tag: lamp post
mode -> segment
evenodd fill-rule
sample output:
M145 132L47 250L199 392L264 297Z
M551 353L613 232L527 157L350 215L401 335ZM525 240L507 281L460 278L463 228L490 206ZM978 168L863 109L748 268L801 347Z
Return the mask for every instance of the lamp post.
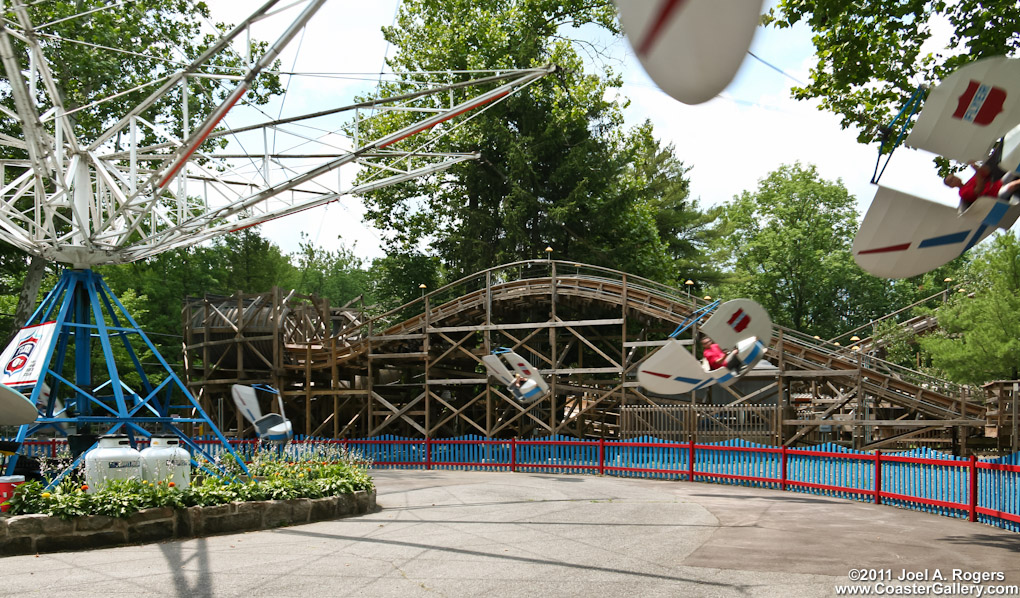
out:
M948 291L950 284L953 280L951 277L947 277L943 279L946 286L946 290L944 294L944 301L948 299Z
M546 254L548 260L551 260L551 256L553 251L553 249L551 246L547 246L544 250Z
M690 293L691 287L694 283L694 281L689 279L687 279L684 284L685 284L687 295L688 300L690 300Z
M423 297L427 288L427 286L424 282L419 285L419 289L421 290L421 296Z

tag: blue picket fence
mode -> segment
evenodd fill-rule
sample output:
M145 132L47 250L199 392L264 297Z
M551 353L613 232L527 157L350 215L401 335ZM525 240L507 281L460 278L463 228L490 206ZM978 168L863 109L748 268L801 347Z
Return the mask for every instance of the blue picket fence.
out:
M389 435L363 439L330 439L299 436L283 450L293 458L329 450L352 451L378 469L414 469L493 470L540 473L589 474L706 482L767 488L878 503L951 517L966 518L1020 533L1020 453L988 460L968 459L924 448L899 453L862 452L831 444L807 448L774 447L736 440L710 444L677 443L646 436L625 441L583 440L559 435L540 439L493 439L475 435L446 439L407 438ZM62 451L61 440L27 443L22 454L50 457ZM259 446L255 440L231 441L241 458L252 459ZM195 439L217 456L224 448L214 439Z

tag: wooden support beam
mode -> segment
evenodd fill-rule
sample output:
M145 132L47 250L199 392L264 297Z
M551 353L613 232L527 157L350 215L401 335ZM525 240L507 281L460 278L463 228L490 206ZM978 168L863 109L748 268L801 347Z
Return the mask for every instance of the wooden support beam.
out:
M671 339L664 339L666 340L644 341L638 341L624 342L623 346L627 348L640 347L658 347L666 345ZM689 339L683 339L681 340L676 340L682 345L689 346L693 344L693 340Z
M478 325L443 327L430 327L427 331L428 333L449 332L459 332L493 330L508 330L538 328L542 329L549 328L557 328L583 326L612 325L618 325L623 323L623 318L616 318L612 319L571 321L553 321L529 323L502 324L490 325Z
M985 422L981 420L963 419L937 420L878 420L856 419L841 420L823 419L814 419L808 420L792 419L783 421L783 425L804 426L833 425L880 426L902 427L933 426L940 427L955 426L984 427Z
M389 353L391 354L375 353L369 354L369 357L373 359L389 359L393 360L412 359L422 359L428 356L428 352L410 352L408 353Z
M857 392L855 388L845 395L830 385L839 396L839 399L834 400L833 404L822 413L820 419L827 420L832 413L841 408L855 396ZM813 430L818 428L822 424L817 425L811 425L802 427L798 432L784 443L787 446L791 446L799 439Z
M858 378L861 373L857 370L831 369L820 369L816 370L787 370L783 372L783 376L789 378L804 378L837 377L843 377Z
M380 342L400 340L422 340L426 337L424 333L416 333L414 334L395 334L389 335L385 334L381 335L372 335L368 340L375 342Z
M917 436L924 433L941 429L943 426L930 426L908 431L894 436L869 443L863 446L861 450L873 450L901 441Z

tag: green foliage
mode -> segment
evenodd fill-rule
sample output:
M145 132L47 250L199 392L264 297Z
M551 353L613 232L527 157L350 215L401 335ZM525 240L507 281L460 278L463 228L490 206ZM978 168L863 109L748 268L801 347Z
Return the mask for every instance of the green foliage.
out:
M852 260L851 246L857 227L857 214L853 199L839 180L834 183L821 180L814 166L783 165L760 181L756 192L745 192L723 210L720 255L732 269L732 279L711 290L711 296L753 298L764 306L776 323L826 338L870 321L914 300L920 291L915 281L887 281L865 274Z
M182 332L181 308L187 297L201 297L207 294L226 296L239 291L250 293L266 292L274 286L289 286L295 275L295 270L278 246L260 235L256 227L220 238L210 246L199 246L173 250L145 260L122 265L97 267L96 271L100 272L111 289L124 303L129 312L151 337L163 355L172 358L180 353L180 336Z
M205 2L194 0L135 0L114 6L102 0L77 0L73 2L39 2L26 5L65 108L73 112L71 117L78 139L88 145L106 129L118 121L156 89L149 84L176 71L208 49L217 38L207 26L209 11ZM189 124L186 130L193 131L229 93L230 86L210 85L210 79L192 77L187 82ZM140 113L141 117L176 134L183 134L182 84ZM27 260L22 251L7 247L0 249L0 294L10 294L23 281ZM260 105L282 90L278 73L267 72L254 79L241 102ZM174 308L173 324L161 320L154 325L159 332L179 331L179 302L161 302L165 297L148 289L138 289L138 294L148 296L152 317L161 319L168 304ZM230 49L213 56L202 72L235 74L245 63L245 59ZM0 132L19 138L22 134L17 119L4 119L0 124ZM13 111L14 105L10 85L0 86L0 104ZM141 143L166 142L146 127L140 127ZM265 42L252 41L252 54L257 56L268 46ZM24 60L23 43L15 41L15 61ZM42 94L37 97L40 113L52 109ZM21 173L8 168L5 183ZM25 158L24 150L14 150L9 157ZM20 23L7 7L3 17ZM227 25L216 24L218 31L226 31ZM221 141L206 141L207 145L226 143ZM38 89L45 89L41 82L36 81ZM234 276L244 276L243 268Z
M295 279L293 286L298 292L328 298L333 306L341 306L362 295L367 304L374 303L370 278L363 261L354 254L352 250L342 246L334 252L315 246L302 232L302 240L299 246L299 251L293 256L294 270L290 278Z
M637 192L641 207L648 210L654 218L659 241L666 246L662 249L651 243L649 247L665 254L673 263L660 267L661 275L651 277L666 282L681 282L692 278L698 286L720 282L724 278L718 267L705 258L719 238L719 229L714 225L722 208L716 208L705 212L701 210L698 200L690 197L690 184L687 174L691 168L675 158L673 144L663 147L653 138L651 126L648 122L634 130L629 140L633 149L628 176L629 182ZM640 251L630 249L629 254L640 255ZM630 272L638 272L638 268L632 269L622 268ZM647 272L652 269L646 267L639 270Z
M0 242L0 337L7 340L14 332L14 315L18 304L20 291L25 282L28 265L31 258L18 248ZM58 269L54 266L49 266L44 276L41 285L41 289L50 289L56 285L58 278Z
M65 105L69 109L88 106L74 114L77 133L87 144L153 92L153 88L146 85L179 69L182 58L188 61L199 57L217 38L203 27L210 15L206 2L191 0L136 0L111 9L101 0L77 0L73 2L36 2L27 7ZM188 82L189 130L193 130L227 95L230 89L211 85L200 78ZM176 122L175 128L180 126L182 101L179 90L164 96L141 115L151 123ZM282 92L279 75L270 73L256 78L245 97L244 102L263 104L273 95ZM244 64L244 57L229 51L214 56L207 67L212 72L233 72ZM0 102L12 108L10 89L6 87L0 91ZM253 42L253 56L261 53L268 46L263 42ZM226 32L227 25L219 24L216 28ZM25 54L16 50L19 59ZM4 15L16 22L16 17Z
M368 218L391 238L390 253L412 254L425 243L454 278L502 263L541 257L546 246L552 246L557 257L619 268L656 279L672 279L677 266L672 261L690 256L670 256L669 250L684 248L678 241L694 223L657 221L660 208L679 206L686 197L685 169L672 156L672 148L658 148L647 125L630 134L623 132L622 105L611 99L621 79L608 69L598 74L585 74L585 64L567 37L574 27L597 26L617 32L615 11L609 2L533 0L440 1L415 0L402 3L395 27L383 29L387 38L398 50L388 63L395 72L534 67L554 62L559 71L534 83L527 90L491 107L445 136L434 150L480 150L483 159L458 165L440 176L421 178L367 194ZM374 135L393 131L408 123L406 113L390 112L370 123ZM448 97L420 99L420 107L436 108ZM397 93L411 88L400 82L390 84L384 93ZM683 209L696 212L696 204L688 202ZM454 102L463 98L455 91Z
M855 126L860 129L859 140L865 144L875 139L880 126L888 123L919 83L935 84L962 65L983 57L1002 55L1015 56L1020 48L1020 5L1014 0L962 0L954 3L941 0L872 0L865 2L848 2L844 0L782 0L765 15L764 22L783 29L803 20L814 33L817 63L812 69L810 83L793 91L797 99L820 99L822 108L842 116L843 127ZM947 43L928 52L937 27L933 27L934 18L947 20L953 32Z
M895 321L888 320L877 324L871 336L879 348L878 356L887 361L913 369L919 369L917 361L920 350L917 337L913 330L899 325Z
M87 486L68 477L52 490L47 491L39 481L27 482L18 486L9 502L11 515L41 513L66 519L87 515L105 515L113 517L125 517L140 510L158 507L182 508L189 506L211 506L235 501L280 500L334 496L362 490L371 490L374 486L365 463L353 455L341 450L317 450L308 453L299 458L283 458L270 451L260 453L250 467L251 475L266 479L246 481L238 479L228 482L208 476L185 488L178 488L171 482L148 482L137 480L111 480L93 493L86 492Z
M423 293L420 284L426 284L424 291L434 290L442 285L445 280L444 271L439 257L430 256L414 251L392 252L385 257L374 261L370 271L370 276L374 282L374 292L383 309L391 309L420 297Z
M956 382L971 384L978 384L1001 379L1017 379L1020 375L1020 264L1020 241L1015 233L1003 233L972 251L975 255L959 279L965 292L952 294L947 305L937 311L939 330L935 333L921 337L920 344L930 356L932 366L941 374Z
M294 268L288 256L272 241L261 236L258 227L250 227L241 231L218 237L211 248L212 274L217 288L206 291L212 293L232 294L239 291L247 293L260 293L268 291L275 286L288 286L294 274Z

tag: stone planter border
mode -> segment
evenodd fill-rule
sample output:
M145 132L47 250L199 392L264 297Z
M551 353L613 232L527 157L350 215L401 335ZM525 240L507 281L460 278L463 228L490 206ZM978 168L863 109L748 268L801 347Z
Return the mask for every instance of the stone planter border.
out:
M302 499L241 502L205 507L200 506L175 509L168 507L147 509L123 518L94 515L65 520L53 516L37 514L14 516L0 516L0 556L79 550L146 543L266 529L364 514L376 510L376 493L375 489L337 496L314 499Z

